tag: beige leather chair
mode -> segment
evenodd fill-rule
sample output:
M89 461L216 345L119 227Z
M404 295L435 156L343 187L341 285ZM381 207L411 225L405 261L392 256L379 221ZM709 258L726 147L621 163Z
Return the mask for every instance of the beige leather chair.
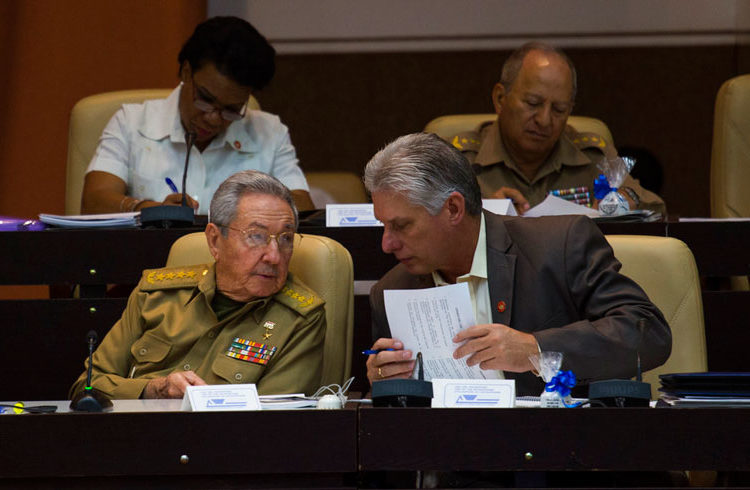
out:
M494 121L498 116L494 113L488 113L486 114L463 114L442 116L432 120L425 127L423 131L436 134L446 141L455 135L462 132L475 130L482 123ZM572 126L579 132L589 132L597 134L603 137L610 145L615 145L610 131L604 122L595 118L580 116L570 116L567 123Z
M347 204L352 203L368 203L368 197L361 177L352 172L335 172L305 172L305 176L309 185L311 197L315 205L316 209L324 209L326 204L343 203Z
M644 374L644 381L649 382L652 388L652 398L658 398L659 374L683 372L705 372L707 368L707 358L701 290L697 268L692 253L684 242L673 238L649 236L621 235L606 235L607 239L614 251L615 256L622 264L621 272L632 279L641 286L652 301L661 310L671 329L673 338L671 355L665 364Z
M104 128L114 114L125 103L140 103L148 99L166 98L173 89L138 89L110 92L93 95L82 99L73 107L70 118L66 181L65 214L79 214L85 172L93 156ZM252 109L260 109L257 100L251 96L247 106Z
M750 217L750 194L745 190L750 179L750 75L741 75L725 82L718 91L715 103L710 181L711 211L712 217L721 218ZM730 277L731 288L735 290L750 290L750 283L747 276Z
M319 294L325 301L327 328L324 344L324 357L321 386L333 383L342 384L350 377L352 357L353 333L353 264L348 250L334 240L324 236L301 234L297 234L289 270L300 280ZM199 232L186 235L175 241L170 250L167 260L167 267L181 266L213 262L204 233Z
M750 181L750 75L742 75L726 81L718 91L715 104L711 166L711 212L713 217L723 218L730 217L750 217L750 195L747 191L747 185Z

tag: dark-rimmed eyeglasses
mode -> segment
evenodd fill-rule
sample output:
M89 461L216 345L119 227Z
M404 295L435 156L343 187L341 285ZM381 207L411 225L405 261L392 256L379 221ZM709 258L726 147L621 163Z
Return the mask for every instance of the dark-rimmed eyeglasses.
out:
M270 244L271 240L275 239L280 251L284 252L288 252L293 250L295 232L291 231L287 231L276 234L272 234L262 228L257 227L253 227L243 230L226 225L218 225L218 226L239 232L244 236L247 243L251 248L260 247L264 247Z
M196 86L193 74L191 72L191 80L193 103L195 108L207 114L208 114L218 111L222 119L231 122L241 120L245 115L247 107L247 100L240 111L235 110L222 107L215 106L212 102L207 100L196 90Z

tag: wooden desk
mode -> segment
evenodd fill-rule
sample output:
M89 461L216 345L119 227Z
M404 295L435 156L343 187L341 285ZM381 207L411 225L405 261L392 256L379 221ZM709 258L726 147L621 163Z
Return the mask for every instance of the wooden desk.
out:
M354 487L357 468L357 411L353 409L319 411L315 410L203 413L133 413L0 415L0 437L4 451L0 461L0 488L265 488Z
M121 295L138 282L142 269L160 267L165 263L170 245L181 235L203 229L195 228L168 230L113 229L103 230L49 230L38 232L0 232L0 252L5 259L0 284L81 285L79 298L55 298L48 300L0 300L0 371L4 380L0 385L0 399L61 399L67 397L67 389L82 371L86 354L85 333L94 328L102 338L119 317L127 300ZM750 271L750 222L668 223L602 223L602 232L616 234L646 234L678 237L692 248L701 275L707 278L746 274ZM704 296L709 369L720 371L745 370L744 345L750 344L750 321L745 313L750 302L750 293L712 290L708 281ZM396 263L392 256L384 254L380 248L382 228L328 228L303 224L299 232L325 235L337 240L351 251L354 261L355 281L377 280ZM356 296L355 301L355 353L370 345L369 303L366 296ZM353 373L358 379L353 389L367 390L362 356L356 354ZM108 297L107 284L123 284L120 297Z
M699 470L750 471L750 426L747 422L750 409L499 409L364 408L359 409L359 463L361 471L434 470L470 471L522 471L601 470L634 471Z

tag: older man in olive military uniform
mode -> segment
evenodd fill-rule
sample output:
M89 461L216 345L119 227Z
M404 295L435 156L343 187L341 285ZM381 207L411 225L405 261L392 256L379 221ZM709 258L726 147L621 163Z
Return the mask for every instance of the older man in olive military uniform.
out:
M287 273L298 219L290 191L274 178L258 171L245 171L234 175L222 183L212 199L210 221L205 231L214 264L144 271L141 281L129 298L127 308L93 355L92 386L112 398L180 398L188 385L234 383L255 383L260 394L303 392L311 395L319 385L326 323L324 303L314 292ZM85 385L85 371L70 390L74 394Z
M511 198L521 213L543 201L550 191L556 190L582 204L595 204L592 193L594 179L601 173L596 164L603 158L617 157L616 150L599 135L591 133L578 133L567 123L576 95L576 73L573 64L563 52L543 43L527 43L513 53L503 65L501 79L493 88L492 99L498 116L497 120L474 131L458 134L450 140L474 166L483 197ZM642 188L638 182L628 176L618 191L625 197L631 209L648 209L664 213L666 209L663 201L655 194Z

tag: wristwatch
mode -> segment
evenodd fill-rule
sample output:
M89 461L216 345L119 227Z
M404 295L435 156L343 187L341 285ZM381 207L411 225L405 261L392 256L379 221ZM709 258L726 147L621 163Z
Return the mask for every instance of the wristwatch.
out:
M640 204L640 199L636 192L630 187L628 186L621 186L620 189L621 190L633 201L635 205L635 209L639 208Z

